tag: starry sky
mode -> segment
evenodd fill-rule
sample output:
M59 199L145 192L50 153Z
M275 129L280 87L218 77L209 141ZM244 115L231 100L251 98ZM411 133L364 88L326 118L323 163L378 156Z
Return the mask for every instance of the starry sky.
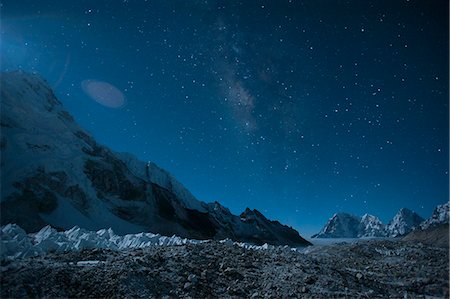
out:
M276 219L297 229L306 236L316 233L334 212L344 211L360 215L367 213L376 215L387 223L401 207L407 207L428 218L435 206L448 201L449 83L448 0L420 0L341 1L251 0L247 1L201 0L43 1L6 0L1 3L1 71L21 69L38 73L49 81L58 97L75 119L101 143L116 151L131 152L143 161L151 160L172 173L199 199L208 202L217 200L237 215L247 207L258 209L271 219Z

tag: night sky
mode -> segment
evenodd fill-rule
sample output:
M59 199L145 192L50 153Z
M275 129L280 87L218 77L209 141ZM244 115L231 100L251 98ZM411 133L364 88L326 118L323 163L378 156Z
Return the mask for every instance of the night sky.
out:
M75 119L101 143L116 151L131 152L143 161L151 160L169 171L199 199L208 202L217 200L237 215L247 207L258 209L268 217L292 226L306 236L316 232L335 212L344 211L361 215L369 212L387 223L402 206L410 208L428 218L435 206L448 201L448 120L448 50L448 0L374 1L287 1L180 1L157 0L153 1L23 1L2 1L1 16L1 71L21 69L38 73L48 80L58 97Z

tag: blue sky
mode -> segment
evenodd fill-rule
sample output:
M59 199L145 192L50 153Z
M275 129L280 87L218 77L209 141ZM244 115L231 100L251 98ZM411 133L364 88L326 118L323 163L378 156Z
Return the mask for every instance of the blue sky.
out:
M3 1L1 24L1 70L22 69L39 73L52 85L59 98L75 119L99 141L114 150L130 152L145 161L151 160L173 173L198 199L208 202L217 200L237 215L247 207L258 209L270 218L295 227L306 236L318 231L334 212L345 211L360 215L367 213L376 215L386 222L402 207L410 208L427 218L435 206L448 200L448 1L436 1L303 1L129 1ZM124 105L116 107L101 102L83 88L83 83L94 80L113 86L124 98Z

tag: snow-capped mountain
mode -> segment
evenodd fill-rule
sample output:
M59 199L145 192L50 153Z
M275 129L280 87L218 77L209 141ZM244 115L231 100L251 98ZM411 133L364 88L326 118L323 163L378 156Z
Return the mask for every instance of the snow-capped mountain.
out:
M367 214L366 214L362 216L362 217L359 224L358 237L385 237L386 234L385 229L385 225L381 222L379 218L375 216Z
M312 236L312 238L354 238L358 237L360 226L360 217L346 213L336 213L330 218L326 224L318 234Z
M76 225L91 231L110 227L119 234L149 232L195 239L210 239L229 238L233 240L296 246L310 244L291 228L268 220L257 211L252 212L259 215L254 219L246 213L240 217L232 214L218 203L207 204L198 200L171 175L153 163L142 162L129 154L116 153L95 141L92 136L80 127L63 107L45 81L34 75L19 71L1 74L1 138L0 142L1 158L1 224L16 223L28 232L36 232L49 223L55 228L68 229Z
M420 224L420 228L423 230L428 228L430 227L434 227L443 224L449 223L449 220L450 206L448 201L447 203L440 205L437 206L434 210L431 217L427 219Z
M346 213L338 213L333 215L333 217L329 219L327 223L318 234L311 237L316 238L352 238L375 237L385 237L385 227L379 219L372 215L366 214L360 217Z
M387 236L392 237L396 237L400 236L405 235L411 231L415 228L419 227L420 224L424 219L415 212L405 208L402 208L386 226L386 230Z
M424 219L414 212L403 207L386 226L380 220L380 219L372 215L366 214L360 217L346 213L340 213L333 215L319 233L313 236L313 238L353 238L376 237L396 237L404 235L408 233L418 226ZM436 218L442 217L444 216L436 216Z

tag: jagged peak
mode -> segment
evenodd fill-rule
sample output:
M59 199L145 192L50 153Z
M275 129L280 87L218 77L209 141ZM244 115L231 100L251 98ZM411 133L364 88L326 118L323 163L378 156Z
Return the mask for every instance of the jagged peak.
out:
M245 222L245 221L250 220L259 220L264 222L276 224L280 224L281 225L278 221L272 221L268 219L260 212L256 209L250 209L248 206L240 215L241 220Z
M253 212L257 217L265 219L267 218L260 212L256 209L253 209Z
M392 220L390 221L392 222L396 219L408 217L420 218L424 219L421 216L414 211L410 209L406 208L401 208L396 214Z
M338 218L353 218L357 219L361 218L357 216L346 212L340 212L333 214L333 216L328 220L332 220Z
M240 218L261 218L265 220L266 220L266 217L260 212L256 209L253 209L253 210L248 207L247 206L243 213L242 212Z
M438 225L442 223L448 223L449 215L449 203L447 202L435 208L432 215L429 219L425 220L417 213L413 210L406 208L401 208L389 222L386 226L377 216L366 213L361 217L355 216L351 214L341 212L333 214L333 215L318 234L313 235L313 237L344 237L339 229L344 228L348 228L349 230L358 229L358 237L382 237L380 236L396 237L404 235L411 231L419 227L423 229L431 226ZM351 223L355 224L354 221L349 222L350 216L354 219L359 219L359 228L346 227ZM339 230L339 234L335 232Z
M225 214L230 215L231 215L231 213L229 209L222 205L217 201L214 201L214 202L207 204L210 206L216 211L219 211Z
M361 219L362 221L371 220L379 221L379 218L373 215L366 213L361 217Z
M417 213L413 210L412 210L404 207L400 209L397 213L397 215L418 215L418 213Z

